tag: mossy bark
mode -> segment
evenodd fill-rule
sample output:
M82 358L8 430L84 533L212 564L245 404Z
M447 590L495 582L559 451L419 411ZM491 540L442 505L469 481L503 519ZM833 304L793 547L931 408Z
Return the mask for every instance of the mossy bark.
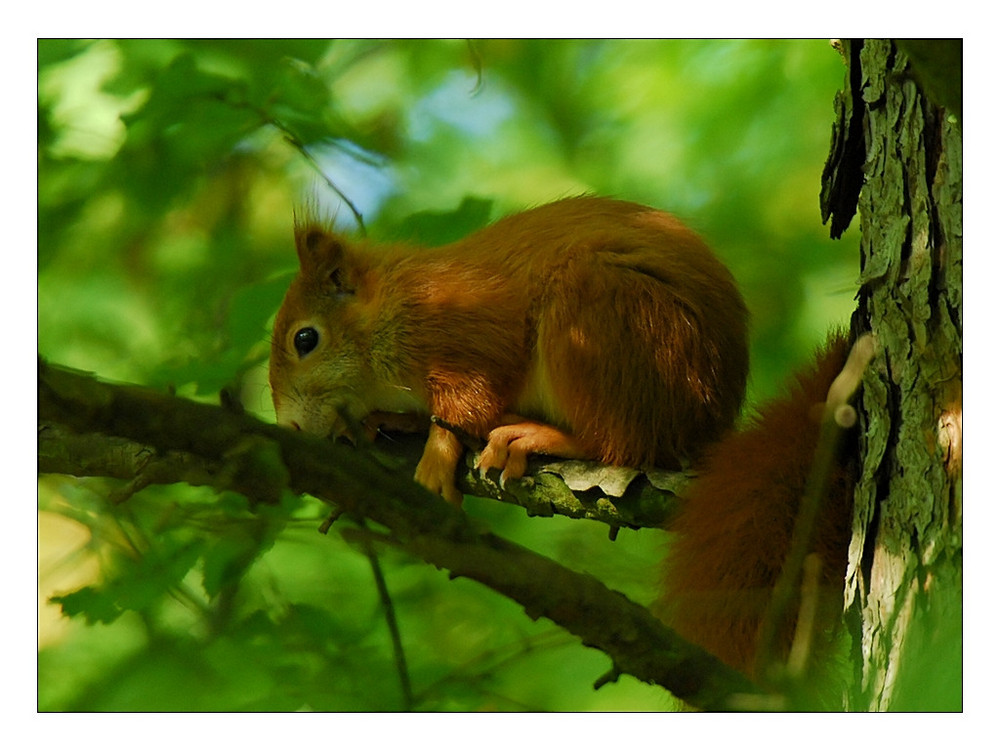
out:
M859 690L848 699L852 709L961 708L962 499L961 482L962 351L962 144L960 115L927 98L904 47L887 40L843 43L849 82L837 101L841 114L824 180L824 215L833 217L832 232L838 236L856 210L862 236L859 306L853 322L855 331L872 330L880 348L863 382L860 480L856 491L854 528L844 600L855 633ZM911 691L913 682L930 677L939 690Z

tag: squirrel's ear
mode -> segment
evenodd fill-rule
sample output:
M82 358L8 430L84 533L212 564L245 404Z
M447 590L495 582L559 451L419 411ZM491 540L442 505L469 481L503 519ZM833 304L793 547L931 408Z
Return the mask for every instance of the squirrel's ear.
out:
M349 281L346 267L345 246L341 238L327 229L315 224L310 224L303 226L295 226L295 242L301 270L307 276L317 279L326 278L333 287L333 291L338 294L349 294L354 292L353 285Z
M343 254L343 246L338 237L328 230L316 224L310 224L295 227L295 244L300 263L304 269L313 268L331 261L338 264Z
M294 209L294 235L296 248L301 268L308 272L315 270L329 261L338 264L343 253L343 247L333 230L332 221L321 218L316 200L314 199Z

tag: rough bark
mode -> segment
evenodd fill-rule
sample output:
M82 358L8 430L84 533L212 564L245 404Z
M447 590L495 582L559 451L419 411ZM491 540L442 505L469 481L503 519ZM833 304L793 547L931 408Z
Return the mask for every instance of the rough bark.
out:
M824 180L824 216L832 215L831 232L838 236L853 213L851 190L857 190L856 208L862 236L859 305L854 321L855 330L872 330L878 339L878 353L864 380L862 399L861 475L855 498L855 520L844 600L857 640L859 690L850 699L851 708L877 710L896 708L956 708L954 698L913 703L904 679L933 653L937 676L959 685L961 666L962 524L961 477L962 362L962 155L960 117L927 98L900 46L886 40L843 43L849 83L838 99L841 114ZM921 78L931 75L949 91L947 75L923 68ZM953 60L954 43L947 43L947 60Z

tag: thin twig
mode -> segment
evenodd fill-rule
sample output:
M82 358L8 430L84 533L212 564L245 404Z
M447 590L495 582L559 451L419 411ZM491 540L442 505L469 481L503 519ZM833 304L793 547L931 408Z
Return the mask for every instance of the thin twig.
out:
M291 146L303 157L326 184L343 202L351 212L363 237L367 233L363 217L360 211L348 197L323 170L315 158L297 135L279 119L261 107L245 100L237 101L219 96L219 100L235 108L249 110L258 116L263 124L274 127Z
M392 599L388 590L387 583L376 552L370 538L366 536L362 540L362 548L370 563L381 603L383 607L384 615L390 633L396 670L399 677L403 698L405 710L409 711L413 709L414 701L410 677L404 649Z
M771 665L775 660L780 629L786 618L799 587L805 561L812 547L814 535L822 504L846 427L852 426L854 413L848 402L859 385L864 371L874 354L875 341L871 334L866 334L857 340L851 350L846 364L829 389L815 454L795 521L790 547L763 620L756 663L762 666Z
M801 598L792 645L789 653L787 667L789 676L793 679L802 679L805 675L808 660L816 630L817 614L819 603L822 562L818 554L810 553L804 562Z
M272 117L265 121L280 131L286 141L302 155L327 185L343 202L351 212L362 236L366 235L366 229L363 217L360 211L351 200L332 180L323 170L315 158L297 136L289 130L279 121Z

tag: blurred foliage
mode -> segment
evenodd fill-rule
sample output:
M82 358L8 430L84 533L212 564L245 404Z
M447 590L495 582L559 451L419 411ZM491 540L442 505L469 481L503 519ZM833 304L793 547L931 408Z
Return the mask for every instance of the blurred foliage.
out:
M269 325L295 265L290 228L294 206L313 200L345 229L357 229L356 209L369 236L448 242L502 214L567 195L592 191L646 203L674 212L698 230L731 266L753 313L753 400L769 395L834 325L847 325L858 260L856 234L832 243L818 217L819 178L829 145L833 96L843 83L843 65L825 41L588 41L40 40L38 47L38 346L43 357L110 378L176 388L185 395L212 399L223 385L236 386L250 411L271 417L264 368ZM38 703L43 710L375 710L405 707L368 558L336 535L316 534L325 510L308 499L292 499L266 515L250 514L241 499L180 486L147 489L117 507L106 501L111 483L48 477L40 481L41 547L55 553L40 570L40 595L55 594L69 620L41 617ZM625 677L595 693L590 685L609 668L609 660L489 592L385 551L383 564L401 627L418 710L659 709L671 706L669 695ZM469 499L467 508L499 531L648 603L654 596L662 538L653 532L623 533L613 545L597 524L526 517L517 510ZM45 534L55 517L68 518L82 535ZM65 569L89 570L85 580L46 588Z

